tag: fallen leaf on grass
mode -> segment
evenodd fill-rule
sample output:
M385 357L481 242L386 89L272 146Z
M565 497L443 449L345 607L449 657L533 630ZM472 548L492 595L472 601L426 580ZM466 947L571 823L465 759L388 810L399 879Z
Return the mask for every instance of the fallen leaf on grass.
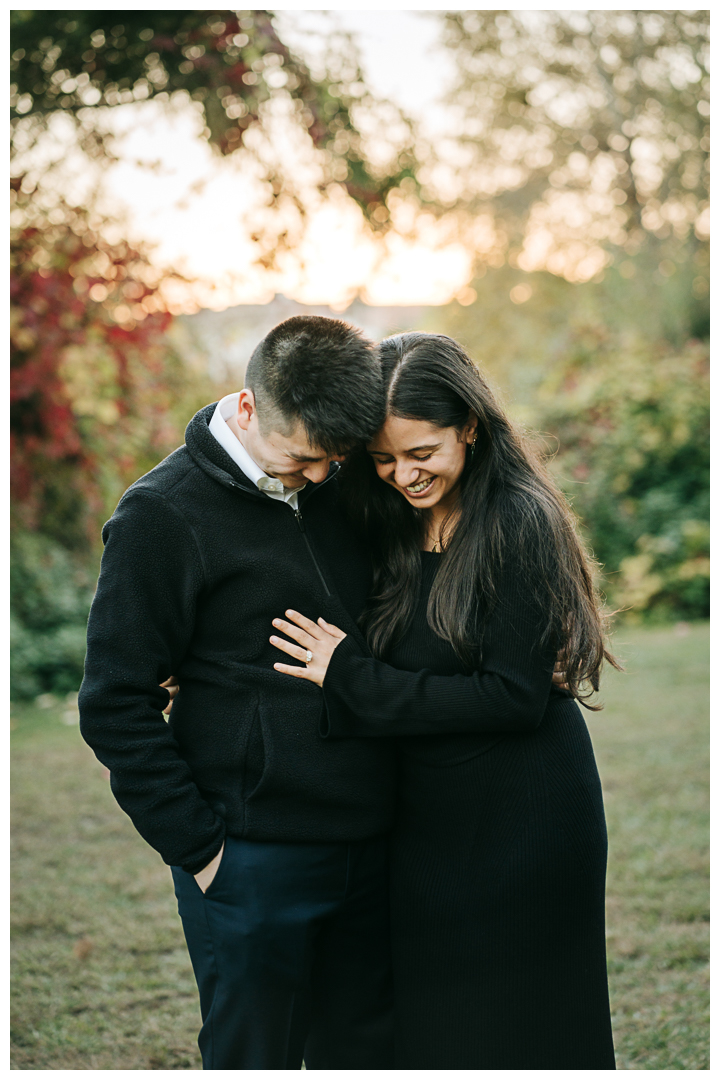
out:
M73 951L76 957L80 960L85 960L93 950L94 946L93 942L89 938L83 937L76 942L73 947Z

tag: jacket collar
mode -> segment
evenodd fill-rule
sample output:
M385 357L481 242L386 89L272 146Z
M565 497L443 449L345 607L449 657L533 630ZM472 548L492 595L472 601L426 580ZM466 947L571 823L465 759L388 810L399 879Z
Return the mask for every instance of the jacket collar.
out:
M260 491L256 486L243 472L209 430L209 425L215 410L217 402L208 405L199 410L186 426L185 441L188 451L195 462L203 471L225 486L269 502L275 502L268 495ZM319 484L308 483L301 492L299 503L303 505L312 492L335 478L340 468L339 463L333 463L327 477Z

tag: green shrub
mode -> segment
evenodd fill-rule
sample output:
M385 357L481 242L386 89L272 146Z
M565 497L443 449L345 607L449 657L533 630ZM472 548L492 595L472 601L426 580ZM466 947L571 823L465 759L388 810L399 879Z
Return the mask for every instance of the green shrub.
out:
M13 535L11 547L11 696L15 699L30 698L45 692L64 694L79 688L83 673L87 616L93 594L90 571L69 552L54 541L40 534L20 532Z
M570 498L605 572L605 588L611 603L643 617L704 618L709 614L709 364L707 346L693 340L677 350L664 343L627 342L589 331L578 337L569 360L555 369L542 387L538 402L541 427L559 440L553 470Z

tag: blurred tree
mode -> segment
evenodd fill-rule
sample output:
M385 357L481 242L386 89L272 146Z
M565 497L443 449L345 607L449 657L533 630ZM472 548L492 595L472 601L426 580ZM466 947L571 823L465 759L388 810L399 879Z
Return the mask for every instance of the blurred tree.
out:
M350 40L341 34L328 43L325 72L313 72L281 42L268 11L12 11L11 15L12 137L23 162L16 164L12 188L12 382L13 492L16 522L80 549L127 484L179 442L182 431L172 417L172 403L193 397L191 373L185 373L186 392L176 393L182 373L163 335L169 322L156 273L142 253L109 238L108 223L87 207L70 206L43 173L49 166L41 144L50 119L61 113L75 121L78 145L100 162L113 158L106 127L98 123L99 109L181 93L201 104L206 122L205 135L222 155L243 146L248 130L266 127L272 102L291 102L296 120L306 129L325 171L321 186L342 181L376 228L384 228L389 216L383 205L387 192L413 161L407 153L385 154L384 165L370 162L357 119L378 104L365 87ZM297 196L289 169L285 176L267 167L272 199Z
M194 392L176 393L181 371L163 335L169 323L159 277L142 253L107 237L121 233L93 211L91 197L83 208L68 204L51 175L54 162L42 143L51 119L61 114L74 120L78 146L100 164L112 160L112 145L97 109L184 93L202 106L207 137L222 155L243 146L246 132L268 127L268 108L275 102L291 102L297 122L307 131L324 171L321 187L342 181L376 228L386 228L385 195L412 160L407 153L386 154L382 166L369 162L363 135L354 120L378 105L365 86L349 38L339 34L329 44L324 73L313 72L286 47L276 33L271 14L264 11L15 11L11 12L11 103L14 156L12 191L12 409L14 521L81 548L124 487L180 441L182 431L171 417L171 402L187 402ZM299 199L290 169L283 175L265 162L270 200ZM273 245L283 243L274 232L260 248L262 262L272 261ZM186 373L186 386L197 389L191 373Z
M15 127L37 120L39 132L47 116L60 111L76 119L85 150L108 154L93 119L93 109L155 98L165 100L174 92L183 91L202 106L208 141L224 155L241 147L248 129L266 124L268 104L280 98L291 101L297 120L308 132L325 168L321 187L341 182L375 227L384 227L388 214L379 211L390 189L411 172L414 164L407 125L398 110L382 102L383 117L390 108L395 124L384 123L386 142L392 130L397 138L394 154L386 154L382 163L374 158L357 120L379 105L364 84L355 52L347 35L335 34L327 49L326 70L318 76L280 40L270 11L181 11L140 9L117 11L11 11L11 113ZM274 197L293 190L290 166L269 176Z
M709 358L707 346L695 340L678 349L611 334L596 327L577 332L566 362L557 365L539 391L536 416L539 425L557 439L559 449L552 466L590 537L596 555L605 568L608 594L612 602L637 614L652 613L659 617L707 617L709 608Z
M570 282L545 270L527 273L507 265L481 273L461 295L461 302L426 310L424 326L462 341L472 356L509 397L515 416L534 424L537 390L550 371L572 354L577 333L592 325L599 334L621 340L628 332L650 343L665 341L680 349L689 338L706 339L709 335L709 279L706 249L676 251L676 272L666 278L658 271L656 253L651 244L632 259L606 268L601 279L584 283ZM634 276L625 276L630 266Z
M11 694L13 698L33 697L44 692L67 693L78 689L83 673L87 616L93 593L94 572L75 554L45 535L15 530L11 537L10 593L11 597L11 662L10 666Z
M271 142L275 117L293 118L313 149L320 189L342 182L375 228L384 229L389 216L383 205L388 192L412 167L407 124L390 103L378 103L365 87L350 40L336 33L328 42L324 71L311 71L279 38L269 11L11 11L11 147L13 152L11 278L11 417L12 467L14 692L25 694L77 685L82 666L83 631L101 524L125 487L180 443L186 418L218 392L208 379L181 362L165 336L169 321L158 271L92 208L92 197L81 207L64 198L52 172L56 163L45 136L59 114L73 121L74 145L100 165L113 160L108 108L146 100L191 99L203 112L206 136L221 155L238 150L255 157L272 203L291 201L304 210L290 162L261 158L258 138L245 139L250 130ZM381 156L368 153L371 132L389 118ZM68 595L47 603L62 578ZM74 148L64 130L60 158ZM260 249L271 260L274 235ZM27 597L45 598L33 606Z
M212 395L207 377L175 356L165 333L170 318L158 289L160 274L140 252L121 241L112 243L102 233L106 224L94 213L57 201L50 211L23 189L20 177L11 190L13 208L21 211L22 225L13 229L11 240L11 319L10 419L11 423L11 690L14 697L76 690L82 677L86 624L100 543L100 527L127 486L180 444L186 419Z
M633 256L648 238L703 245L708 237L709 67L709 11L499 11L467 10L446 13L444 40L458 68L458 81L449 99L455 119L434 149L435 155L420 173L425 198L470 209L496 231L494 237L484 238L484 260L499 266L505 257L524 271L545 268L574 280L589 280L604 266L608 247ZM672 244L657 254L662 273L672 274Z
M101 223L86 210L59 204L47 216L17 184L12 192L14 206L23 208L23 226L13 230L11 249L11 487L14 525L39 531L78 551L97 544L98 519L108 514L125 486L181 442L182 428L175 419L176 404L191 397L198 379L173 356L164 335L169 319L157 290L159 275L138 250L103 239Z

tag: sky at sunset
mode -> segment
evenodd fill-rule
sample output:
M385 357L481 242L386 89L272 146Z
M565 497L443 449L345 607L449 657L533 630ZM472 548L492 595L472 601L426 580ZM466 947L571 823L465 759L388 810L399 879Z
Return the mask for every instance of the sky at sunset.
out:
M457 242L448 242L442 231L428 219L418 242L393 233L381 244L371 238L358 209L339 195L311 213L304 241L271 274L253 267L252 222L265 212L258 203L258 182L235 158L221 159L201 137L202 123L190 104L168 112L155 102L144 102L112 109L113 129L121 135L116 146L122 161L111 168L105 182L105 207L115 216L125 214L131 237L152 242L156 261L197 280L192 292L200 305L221 309L233 304L266 302L277 292L309 304L331 304L342 310L357 294L369 304L440 304L448 302L467 282L471 272L471 254ZM311 56L313 34L322 33L330 18L355 35L369 85L377 94L391 98L410 114L421 116L430 127L442 122L440 99L450 80L451 67L438 45L438 17L421 12L283 11L278 14L279 29L292 48ZM298 161L298 168L312 173L311 163ZM177 289L178 302L185 291Z

